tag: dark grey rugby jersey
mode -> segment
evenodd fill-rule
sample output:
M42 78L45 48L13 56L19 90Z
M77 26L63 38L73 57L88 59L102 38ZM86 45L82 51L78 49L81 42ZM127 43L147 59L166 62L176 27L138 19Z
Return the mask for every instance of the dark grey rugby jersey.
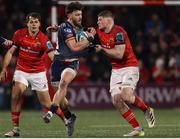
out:
M55 58L60 58L61 60L69 58L74 52L68 47L65 41L70 38L73 37L75 37L75 31L73 29L72 25L68 22L63 22L60 26L58 32L58 36L57 45L56 49Z
M92 50L92 48L89 48L89 47L80 51L76 52L72 51L68 46L65 41L70 38L73 37L77 38L76 37L76 34L74 30L73 31L73 27L69 22L65 21L67 22L63 22L60 26L58 32L58 39L55 55L55 59L63 60L67 59L76 58L88 55L90 53L95 50Z

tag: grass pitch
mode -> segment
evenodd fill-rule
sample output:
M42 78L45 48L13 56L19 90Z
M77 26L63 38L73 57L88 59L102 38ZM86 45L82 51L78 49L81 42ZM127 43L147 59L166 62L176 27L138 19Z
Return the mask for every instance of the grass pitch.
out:
M133 129L124 121L118 112L114 109L112 110L75 110L76 116L77 114L77 119L74 133L72 137L77 138L120 138L124 136L122 135L129 132ZM43 113L39 111L23 111L21 115L20 125L21 133L21 137L25 138L29 137L30 138L66 138L67 136L66 131L64 125L60 119L56 116L54 116L51 123L47 124L43 123L42 117ZM180 137L180 109L155 109L156 123L156 127L149 129L147 126L143 113L139 110L134 110L136 116L139 122L143 127L145 131L145 137L148 138L154 137L159 138L157 137L165 138ZM10 111L0 111L0 138L4 137L4 133L8 131L8 130L12 128Z

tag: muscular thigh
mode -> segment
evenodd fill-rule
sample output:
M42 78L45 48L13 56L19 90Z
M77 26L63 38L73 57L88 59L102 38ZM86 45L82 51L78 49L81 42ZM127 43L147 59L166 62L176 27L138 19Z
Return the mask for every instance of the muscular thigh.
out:
M23 94L23 93L27 88L27 86L20 82L16 81L14 81L13 88L12 89L12 93L15 94Z
M51 98L50 100L49 92L47 91L37 91L37 94L39 101L41 104L47 106L45 107L50 107L51 103Z
M16 70L13 77L14 86L18 86L16 87L21 88L21 90L26 87L28 87L28 79L29 75L25 72L18 70Z
M70 68L65 68L67 69L64 69L61 75L61 78L60 83L62 81L67 83L68 85L76 76L77 72L74 70Z

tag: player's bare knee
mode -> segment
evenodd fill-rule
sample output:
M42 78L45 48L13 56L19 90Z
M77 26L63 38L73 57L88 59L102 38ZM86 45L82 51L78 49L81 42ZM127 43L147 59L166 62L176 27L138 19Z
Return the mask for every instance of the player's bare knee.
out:
M13 100L17 100L18 101L19 100L21 96L20 93L12 93L11 98Z
M132 103L133 91L131 89L127 88L123 88L121 94L120 94L123 101L130 103Z
M60 83L59 87L61 87L59 88L63 90L67 88L68 84L68 82L64 80L61 80Z
M123 101L121 98L120 94L116 94L115 96L114 94L112 101L113 99L112 103L113 101L113 105L117 107L117 106L121 105L121 104Z

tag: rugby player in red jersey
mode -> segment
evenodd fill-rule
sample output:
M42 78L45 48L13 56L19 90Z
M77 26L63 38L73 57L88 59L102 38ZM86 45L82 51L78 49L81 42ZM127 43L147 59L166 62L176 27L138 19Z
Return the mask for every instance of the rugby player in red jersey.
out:
M22 95L30 84L33 91L34 89L37 93L38 98L41 104L44 108L48 108L51 106L51 102L48 90L47 77L46 79L45 57L45 53L46 53L52 61L54 57L54 50L52 46L50 41L48 40L47 36L40 31L41 19L40 15L37 13L31 13L27 15L26 20L27 28L20 29L15 32L13 36L13 43L14 45L9 49L4 58L2 70L0 74L0 81L3 81L7 76L7 68L11 60L13 54L17 49L19 55L18 55L16 68L13 79L13 85L11 99L11 113L12 117L13 129L5 134L6 137L10 137L19 136L20 134L19 124L19 120L21 109ZM58 108L56 112L54 112L64 120L64 113Z
M153 109L146 105L142 99L134 94L134 91L137 83L139 79L139 71L137 59L135 55L134 54L130 41L126 32L123 28L114 24L114 18L113 14L109 11L102 11L98 16L98 29L96 30L101 43L101 45L97 45L96 50L97 51L101 51L106 55L108 56L112 66L112 70L110 82L110 91L112 98L113 103L114 105L121 114L126 121L133 127L133 131L129 133L124 135L125 136L144 136L145 133L135 117L135 116L128 105L128 104L132 104L137 107L143 111L145 115L145 119L146 119L150 128L154 126L155 122L155 119Z

